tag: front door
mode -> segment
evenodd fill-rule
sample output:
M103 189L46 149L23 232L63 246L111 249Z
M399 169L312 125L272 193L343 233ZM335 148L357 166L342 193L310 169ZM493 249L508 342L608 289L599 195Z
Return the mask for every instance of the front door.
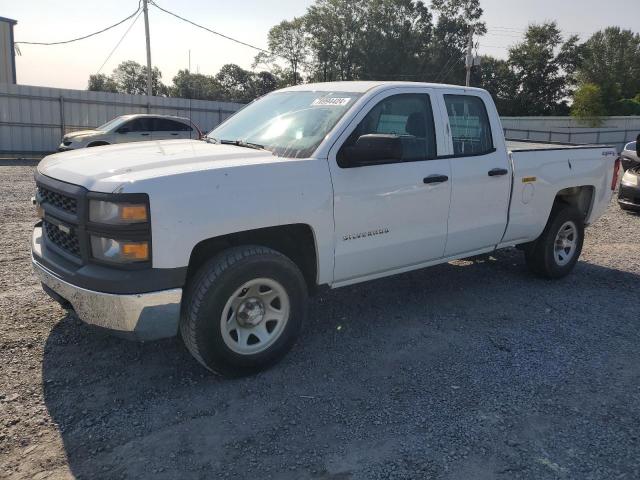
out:
M434 114L430 97L426 89L404 88L376 96L358 115L330 152L330 165L334 191L335 249L334 282L347 282L352 279L369 276L413 266L443 256L446 238L451 184L449 159L437 158L440 121L434 122ZM359 137L368 134L388 134L399 136L403 147L401 158L390 159L387 163L359 161L356 165L350 161L347 147L354 145Z

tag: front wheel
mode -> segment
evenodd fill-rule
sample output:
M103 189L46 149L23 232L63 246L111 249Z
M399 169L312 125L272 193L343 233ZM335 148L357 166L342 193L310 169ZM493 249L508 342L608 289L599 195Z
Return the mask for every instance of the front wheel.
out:
M227 249L202 266L187 288L180 327L182 338L189 351L202 365L214 372L229 376L247 375L269 367L287 353L293 345L300 331L306 312L307 287L302 273L290 259L271 249L259 246L245 246Z
M569 206L555 206L543 232L538 239L525 249L526 262L530 270L540 276L553 279L561 278L571 272L578 260L582 249L584 237L584 229L583 216L576 208Z

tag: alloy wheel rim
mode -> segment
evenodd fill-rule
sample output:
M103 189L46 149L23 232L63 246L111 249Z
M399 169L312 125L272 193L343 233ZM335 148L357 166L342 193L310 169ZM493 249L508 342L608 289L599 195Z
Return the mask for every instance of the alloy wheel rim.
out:
M578 237L578 230L575 223L572 221L566 221L560 228L556 236L554 244L554 259L557 265L562 266L567 265L573 258L576 252Z
M246 282L235 291L227 301L221 315L220 324L223 339L227 347L236 353L243 355L249 355L261 352L273 345L281 335L288 321L290 312L290 299L284 287L277 281L267 278L258 278Z

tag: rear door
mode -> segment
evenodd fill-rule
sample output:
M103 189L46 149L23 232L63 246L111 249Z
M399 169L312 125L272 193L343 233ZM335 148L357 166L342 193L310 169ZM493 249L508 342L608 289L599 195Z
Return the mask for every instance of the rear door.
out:
M115 141L117 143L122 143L152 140L152 118L148 117L138 117L127 122L116 130Z
M439 149L444 147L437 141L444 138L438 105L433 105L428 89L398 88L377 95L360 111L329 152L329 162L334 191L335 247L334 281L347 283L353 279L384 274L389 271L405 269L443 256L446 238L450 191L450 160L437 158ZM363 134L385 134L400 135L403 145L402 158L384 163L349 163L348 148Z
M175 120L164 118L154 118L154 122L153 139L156 140L177 139L184 138L191 138L192 134L192 129L190 126Z
M452 189L445 256L459 255L499 244L506 228L511 185L511 167L504 143L498 116L488 96L478 92L461 94L459 90L444 90L439 99L448 121L447 130L451 159ZM491 109L491 116L487 108L488 104Z

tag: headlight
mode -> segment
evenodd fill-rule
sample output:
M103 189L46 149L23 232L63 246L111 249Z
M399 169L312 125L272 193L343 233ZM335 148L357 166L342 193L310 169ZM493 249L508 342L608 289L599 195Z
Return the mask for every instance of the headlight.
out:
M98 200L90 200L89 209L89 218L91 222L116 225L125 225L148 222L148 209L146 203L129 203L113 202Z
M149 254L149 241L137 241L119 240L91 235L91 248L93 257L99 260L115 263L122 264L147 261L150 259Z
M635 186L638 185L638 176L630 171L632 170L627 170L623 176L622 179L622 183Z

